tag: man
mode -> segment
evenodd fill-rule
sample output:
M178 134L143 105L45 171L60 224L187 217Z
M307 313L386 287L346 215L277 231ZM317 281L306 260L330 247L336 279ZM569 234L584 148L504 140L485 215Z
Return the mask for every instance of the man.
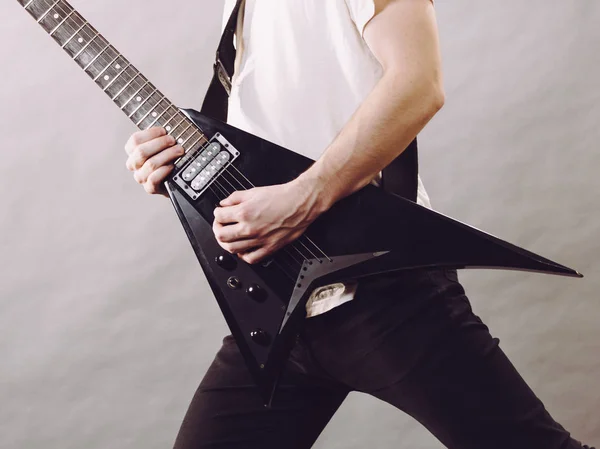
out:
M474 315L453 270L421 270L323 287L312 293L307 306L307 321L288 362L272 409L265 409L232 337L228 336L204 378L190 406L175 444L176 449L209 448L309 448L350 391L364 391L393 405L421 421L446 447L460 449L536 449L583 448L547 412L513 367L479 318ZM235 192L215 209L214 234L222 247L249 263L256 263L301 236L308 226L340 199L379 179L379 173L407 146L443 105L444 98L435 14L431 0L246 0L237 28L237 60L229 106L228 123L318 160L309 170L287 184ZM162 127L135 133L126 144L127 166L148 193L164 193L162 183L183 151ZM429 199L419 179L417 202L429 208ZM235 2L228 0L226 18Z

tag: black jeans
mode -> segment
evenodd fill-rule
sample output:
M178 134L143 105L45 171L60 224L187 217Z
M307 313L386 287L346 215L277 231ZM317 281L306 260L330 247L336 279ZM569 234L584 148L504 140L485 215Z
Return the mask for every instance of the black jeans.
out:
M293 350L271 409L264 407L232 337L227 336L192 400L175 444L176 449L224 448L239 449L309 449L350 391L364 392L383 400L414 417L450 449L581 449L582 445L554 420L515 369L481 320L475 315L453 270L420 270L400 274L388 275L360 283L355 299L328 312L306 320L305 327ZM395 447L404 447L400 439Z

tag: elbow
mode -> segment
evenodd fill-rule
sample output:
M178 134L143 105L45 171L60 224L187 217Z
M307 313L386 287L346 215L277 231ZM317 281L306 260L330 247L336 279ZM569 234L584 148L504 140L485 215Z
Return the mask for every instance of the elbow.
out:
M384 75L388 83L387 90L393 92L399 92L399 103L405 108L407 100L412 104L429 118L433 117L445 104L445 94L441 74L420 71L416 71L409 74L404 71L388 69Z
M426 89L428 101L428 108L433 116L440 110L441 110L445 103L445 93L442 82L437 80L429 83Z
M432 96L431 103L434 114L441 110L445 103L445 92L442 85L437 85L432 90Z

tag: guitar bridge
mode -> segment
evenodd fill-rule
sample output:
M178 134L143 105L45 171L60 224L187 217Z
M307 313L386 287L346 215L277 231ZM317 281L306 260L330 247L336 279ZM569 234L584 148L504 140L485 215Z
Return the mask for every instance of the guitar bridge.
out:
M172 179L192 200L197 200L207 188L216 180L223 171L227 169L240 154L232 144L219 133L217 133L203 146L181 158L175 165L177 170Z

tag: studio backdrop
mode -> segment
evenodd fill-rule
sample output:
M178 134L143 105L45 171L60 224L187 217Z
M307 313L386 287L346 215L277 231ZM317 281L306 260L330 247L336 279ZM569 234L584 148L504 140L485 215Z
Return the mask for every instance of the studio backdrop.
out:
M189 401L228 329L168 199L146 195L125 168L124 143L135 129L15 1L2 1L0 11L0 447L8 449L85 449L170 448ZM421 173L435 209L584 273L585 279L558 278L538 274L481 270L461 273L475 310L555 418L581 440L600 445L600 301L600 125L600 4L597 0L480 2L436 1L445 73L446 105L420 136ZM222 2L173 0L72 0L73 5L168 96L182 107L199 108L208 82L222 18ZM353 393L320 437L316 448L438 448L442 446L417 423L391 407L366 396Z

